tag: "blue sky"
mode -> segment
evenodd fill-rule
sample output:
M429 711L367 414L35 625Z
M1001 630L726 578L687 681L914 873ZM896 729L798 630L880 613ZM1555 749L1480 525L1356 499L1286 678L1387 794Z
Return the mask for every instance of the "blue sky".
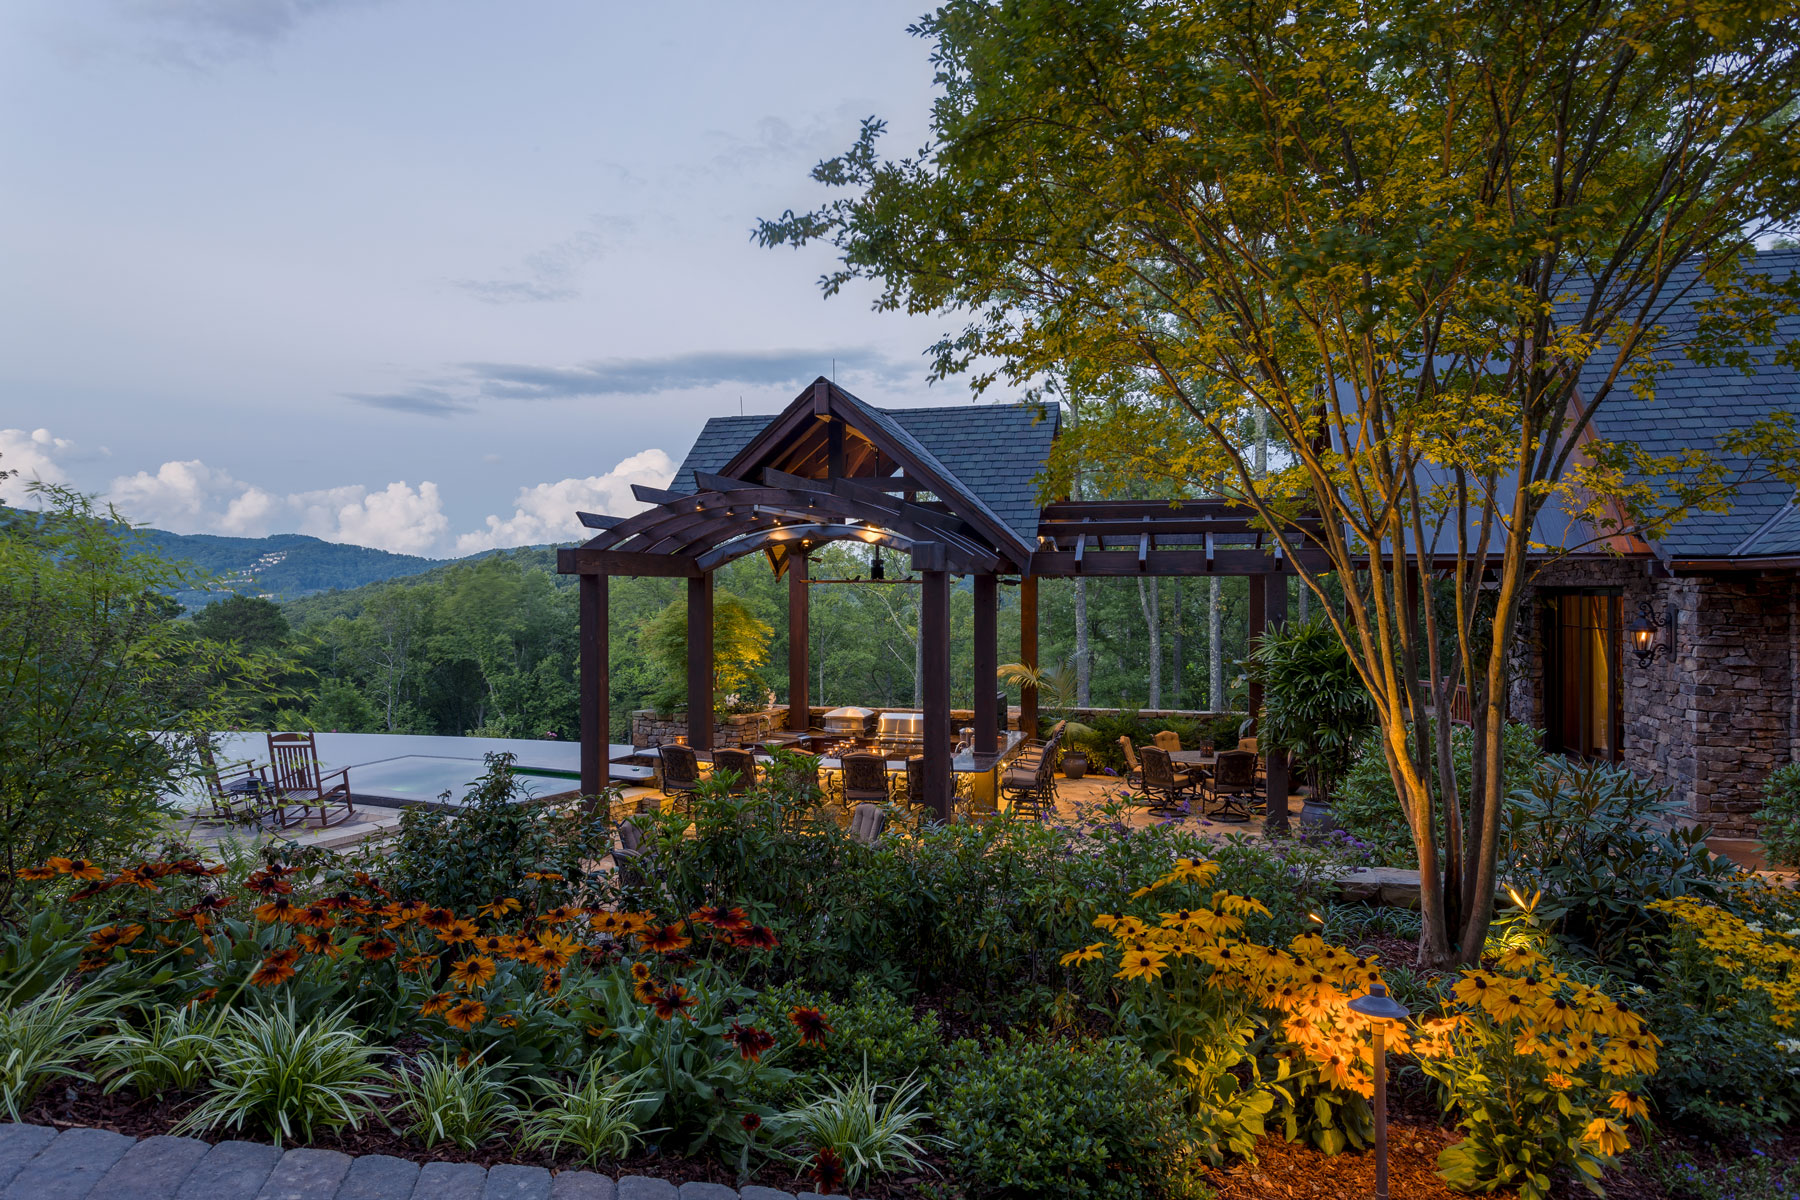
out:
M880 405L968 403L961 384L926 386L922 352L944 323L870 311L868 291L824 301L816 287L829 253L758 250L748 239L754 219L824 198L805 173L816 160L848 146L865 115L888 118L890 153L919 147L931 94L927 45L905 33L924 2L606 4L584 0L15 0L0 15L0 465L108 495L130 517L180 531L255 534L290 530L432 556L575 536L573 508L626 509L630 481L662 483L707 415L776 409L836 358L839 382Z

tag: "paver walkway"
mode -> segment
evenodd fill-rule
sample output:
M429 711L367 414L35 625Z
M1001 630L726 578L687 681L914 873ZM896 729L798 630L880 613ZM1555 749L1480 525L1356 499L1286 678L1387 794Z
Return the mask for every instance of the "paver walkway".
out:
M740 1190L713 1183L676 1184L642 1175L614 1178L587 1171L552 1172L536 1166L420 1163L385 1155L351 1156L334 1151L305 1148L284 1151L266 1143L230 1141L211 1144L191 1138L156 1136L140 1139L93 1128L56 1129L28 1124L0 1123L0 1200L266 1200L847 1200L753 1186Z

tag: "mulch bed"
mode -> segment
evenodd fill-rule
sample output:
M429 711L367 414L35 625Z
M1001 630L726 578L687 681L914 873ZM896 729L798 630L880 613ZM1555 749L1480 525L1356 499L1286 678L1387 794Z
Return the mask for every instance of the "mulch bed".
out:
M593 1166L522 1150L503 1140L472 1152L446 1145L424 1148L377 1123L320 1135L304 1143L288 1141L285 1146L304 1145L356 1155L383 1154L419 1162L469 1162L485 1167L506 1163L547 1167L554 1170L591 1169L609 1175L641 1175L681 1182L712 1182L734 1187L755 1184L787 1191L811 1191L811 1181L798 1179L786 1170L768 1165L741 1182L724 1164L710 1157L693 1158L649 1152L620 1161L605 1161ZM49 1087L23 1115L27 1123L59 1127L92 1127L137 1137L167 1134L192 1106L194 1101L141 1100L128 1091L105 1095L97 1084L78 1082L66 1087ZM874 1200L914 1200L925 1185L949 1178L943 1162L932 1162L938 1176L903 1176L880 1180L858 1189L856 1195ZM204 1141L260 1140L257 1134L225 1130L193 1134Z

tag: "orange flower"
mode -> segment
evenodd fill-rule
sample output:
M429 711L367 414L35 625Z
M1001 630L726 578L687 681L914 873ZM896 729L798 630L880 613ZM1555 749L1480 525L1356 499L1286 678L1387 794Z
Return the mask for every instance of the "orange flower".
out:
M342 947L333 942L328 934L318 934L302 931L295 937L299 945L307 952L334 958L341 953Z
M84 858L71 860L68 872L75 879L87 881L96 880L102 878L104 874L102 868Z
M563 905L551 909L539 915L537 919L541 924L550 925L556 925L565 923L581 915L581 909L575 906Z
M106 952L118 947L128 945L144 932L143 925L110 925L94 932L88 940L95 950Z
M522 905L519 900L509 897L503 897L481 907L477 912L481 915L498 919L511 913L521 911Z
M212 1000L217 996L219 989L215 987L210 987L201 990L189 999L185 1004L189 1007L194 1007Z
M691 945L691 939L684 935L678 926L672 924L644 930L638 935L641 945L650 951L667 954L683 949Z
M550 970L545 972L543 983L543 990L546 995L555 996L560 992L563 982L563 978L560 970Z
M506 935L487 935L476 940L473 947L477 952L494 958L512 957L516 947L516 939Z
M602 912L589 917L590 927L597 932L612 936L620 936L629 931L628 923L622 915L614 912Z
M44 865L50 868L59 874L66 874L71 871L73 864L72 860L64 857L52 856L47 858Z
M668 988L660 992L651 1003L658 1017L666 1021L678 1015L688 1020L687 1011L698 1003L681 984L671 984Z
M824 1045L825 1035L834 1029L827 1021L824 1014L818 1008L807 1006L796 1006L789 1011L789 1019L799 1032L802 1044Z
M361 949L361 954L367 961L374 962L384 961L392 957L397 953L399 948L396 942L384 936L378 936L364 943Z
M775 1036L755 1026L746 1027L734 1021L726 1036L727 1040L736 1046L742 1058L749 1061L759 1062L762 1053L772 1048L776 1043Z
M525 961L549 969L560 969L568 965L574 955L580 948L580 944L572 939L553 932L546 932L538 938L532 957Z
M335 923L331 910L324 902L317 902L301 908L294 919L296 923L315 928L327 929L332 927Z
M432 1016L444 1012L451 1004L455 998L452 993L440 992L427 999L421 1006L421 1016Z
M435 930L435 935L439 940L449 944L474 941L479 934L477 926L469 919L455 918L448 925Z
M766 926L755 925L731 933L731 940L733 945L741 948L767 950L777 948L780 944L779 938Z
M20 868L16 873L17 877L29 881L42 881L55 878L58 873L53 866L47 864Z
M411 974L421 973L435 965L437 959L435 955L429 954L421 954L407 957L400 965L399 969L402 973Z
M278 923L291 924L298 920L301 909L287 895L276 895L273 899L255 909L254 914L259 920L268 923Z
M495 964L493 959L477 955L460 960L453 965L449 973L450 979L460 987L471 988L484 985L495 976Z
M290 960L282 960L280 955L271 955L251 976L249 982L257 987L269 987L293 978L296 972Z
M427 909L417 914L417 918L424 927L434 930L441 930L449 928L456 919L454 915L449 909L440 907Z
M516 1028L520 1024L518 1016L507 1015L496 1018L496 1023L503 1028L510 1029Z
M562 874L554 872L534 871L526 872L524 877L529 880L538 881L561 881L565 878Z

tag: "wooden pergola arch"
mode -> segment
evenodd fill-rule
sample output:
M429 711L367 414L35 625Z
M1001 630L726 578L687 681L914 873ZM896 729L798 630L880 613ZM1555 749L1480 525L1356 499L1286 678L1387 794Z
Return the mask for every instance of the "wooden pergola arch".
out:
M1226 500L1060 502L1039 509L1032 533L1021 533L981 497L982 479L960 479L889 413L870 406L821 377L740 446L719 471L686 470L690 491L633 486L635 497L650 508L629 518L579 513L596 535L580 547L558 551L558 571L580 579L581 787L593 796L608 779L608 579L614 575L687 578L689 743L710 750L713 730L713 573L724 564L761 551L789 581L789 726L803 732L810 724L808 562L812 548L834 541L857 541L908 554L920 581L926 804L947 817L953 798L949 670L949 577L970 575L974 600L974 734L977 763L993 760L1005 743L1000 698L996 688L999 579L1016 575L1021 591L1021 660L1037 664L1037 580L1044 576L1241 575L1250 577L1252 633L1286 617L1289 563L1251 527L1246 510ZM1268 755L1269 794L1286 794L1287 764L1281 755ZM1037 697L1029 687L1021 694L1021 729L1036 734ZM1270 819L1285 822L1285 805Z

